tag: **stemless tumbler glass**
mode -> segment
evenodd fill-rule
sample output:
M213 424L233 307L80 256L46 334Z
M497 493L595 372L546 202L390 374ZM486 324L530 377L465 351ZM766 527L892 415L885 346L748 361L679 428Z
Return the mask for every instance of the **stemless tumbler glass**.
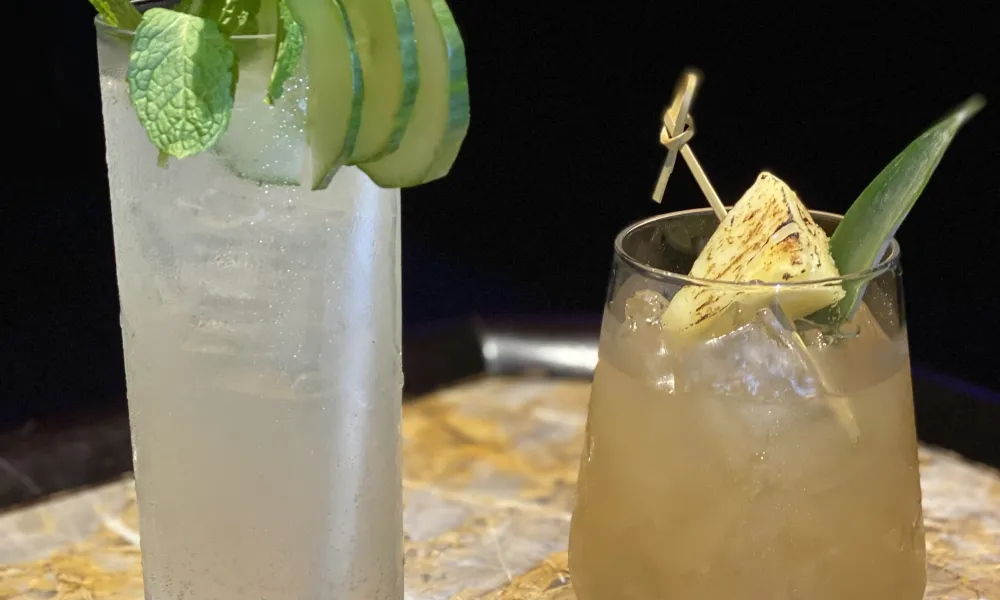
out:
M570 563L574 587L580 600L652 600L664 597L691 600L802 598L812 600L920 600L925 586L925 556L915 430L898 245L892 241L883 259L871 270L821 282L779 284L702 281L684 276L719 223L708 209L662 215L630 226L617 237L610 289L605 309L570 541ZM660 316L673 294L686 285L724 287L728 292L780 296L820 285L863 286L863 304L851 320L832 330L808 319L789 320L777 302L731 312L732 327L709 339L679 339L660 328ZM841 217L814 211L816 222L830 234Z

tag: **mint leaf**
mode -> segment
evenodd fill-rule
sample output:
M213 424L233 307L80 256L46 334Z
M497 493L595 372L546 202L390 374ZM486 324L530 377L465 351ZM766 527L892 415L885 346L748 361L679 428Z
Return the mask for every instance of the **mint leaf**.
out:
M217 23L223 32L230 35L258 34L256 17L261 8L261 0L185 0L182 4L185 12Z
M233 107L233 96L238 75L236 56L229 40L214 22L195 16L160 8L154 8L145 12L135 33L127 75L130 97L139 119L151 141L162 153L179 158L197 154L214 144L227 130Z
M304 39L301 27L290 12L284 0L279 0L278 5L279 16L276 47L274 64L265 100L270 105L283 94L284 84L293 73L300 59L304 45Z
M129 0L90 0L91 3L98 12L103 20L110 26L129 30L133 30L139 25L141 18L140 14Z
M232 34L252 34L257 33L257 24L256 17L260 9L260 0L226 0L220 14L218 22L223 31Z
M218 22L220 15L225 5L226 0L183 0L180 6L184 8L184 12L201 18Z

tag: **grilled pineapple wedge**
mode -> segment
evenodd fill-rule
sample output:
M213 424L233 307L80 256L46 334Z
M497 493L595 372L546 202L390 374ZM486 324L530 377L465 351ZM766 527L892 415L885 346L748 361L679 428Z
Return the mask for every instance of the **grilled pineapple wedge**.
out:
M794 191L782 181L768 172L763 172L724 219L694 263L689 275L694 278L724 282L745 282L792 283L838 277L839 273L830 252L828 237L813 219ZM846 293L840 285L776 286L746 290L720 283L720 287L686 285L675 296L662 316L663 327L668 331L701 337L724 334L733 328L739 313L764 307L776 298L786 316L791 320L803 317L842 299Z

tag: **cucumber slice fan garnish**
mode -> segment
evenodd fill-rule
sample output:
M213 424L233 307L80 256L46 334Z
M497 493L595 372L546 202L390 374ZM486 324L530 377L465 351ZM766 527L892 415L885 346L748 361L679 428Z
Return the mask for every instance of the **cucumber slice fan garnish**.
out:
M358 165L374 182L383 187L411 187L443 177L448 173L457 156L468 129L470 114L464 43L445 0L409 0L414 24L417 44L420 84L411 121L396 151L374 162L366 162Z
M393 152L398 148L411 118L419 86L418 54L413 19L408 0L341 0L350 20L361 62L363 80L366 91L357 142L348 163L353 164L374 160Z
M364 92L360 59L347 13L337 0L287 0L287 6L302 29L304 34L309 86L307 105L306 130L311 157L311 181L313 190L326 188L339 168L344 165L353 152L361 122Z

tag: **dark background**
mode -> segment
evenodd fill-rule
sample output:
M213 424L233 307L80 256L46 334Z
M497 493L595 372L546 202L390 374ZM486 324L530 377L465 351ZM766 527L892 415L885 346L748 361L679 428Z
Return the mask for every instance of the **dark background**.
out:
M404 308L407 327L464 314L600 313L615 232L632 220L660 212L704 205L685 166L679 167L662 208L648 200L664 152L658 144L659 117L682 67L697 65L707 76L694 110L699 128L693 146L724 200L734 202L763 168L786 180L811 208L842 212L887 162L927 126L973 92L983 92L992 103L962 131L901 231L913 359L917 368L968 383L983 396L999 391L997 265L1000 256L998 158L1000 91L997 86L1000 27L984 4L934 3L932 9L838 5L834 12L799 4L793 12L771 11L757 3L593 2L451 0L467 44L474 120L462 154L448 179L404 192ZM12 3L22 33L6 37L2 63L7 80L2 97L8 155L3 162L0 251L4 265L0 322L0 424L122 397L124 386L92 15L87 0Z

